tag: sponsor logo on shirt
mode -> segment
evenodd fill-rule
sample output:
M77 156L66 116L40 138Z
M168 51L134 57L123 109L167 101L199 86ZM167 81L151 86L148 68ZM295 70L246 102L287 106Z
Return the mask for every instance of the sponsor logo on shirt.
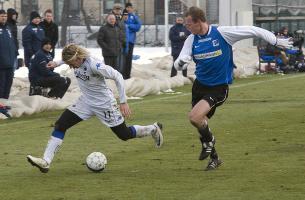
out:
M212 38L208 37L210 38L199 39L198 42L199 43L206 42L212 40Z
M222 55L222 51L221 49L216 51L206 53L198 54L194 55L195 59L199 59L198 60L202 59L206 59L216 57Z
M73 72L75 73L76 78L78 78L84 81L90 80L89 79L90 77L85 74L81 74L81 73L82 72L78 71Z

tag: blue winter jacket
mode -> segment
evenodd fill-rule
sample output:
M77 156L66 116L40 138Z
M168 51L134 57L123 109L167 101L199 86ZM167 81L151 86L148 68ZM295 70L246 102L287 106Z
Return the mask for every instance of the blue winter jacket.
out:
M177 23L172 27L171 28L169 33L169 37L171 41L172 52L171 53L172 56L179 56L180 53L183 47L184 43L184 42L186 39L190 34L190 33L183 24L179 24Z
M0 25L0 69L8 69L13 68L15 60L17 56L17 51L14 39L9 28L5 23L4 25Z
M36 82L44 78L49 77L55 76L59 76L59 74L54 72L50 69L46 67L47 63L53 59L50 53L42 50L41 48L32 58L31 57L29 68L29 79L30 83L35 85Z
M22 42L24 49L24 57L26 66L28 67L31 58L36 52L40 50L42 41L45 37L45 33L42 27L38 25L31 23L30 22L22 31Z
M125 25L126 23L128 27L128 31L125 31L129 33L127 40L128 38L128 42L134 44L136 40L136 31L137 33L140 29L142 24L141 21L138 16L132 13L130 13L128 14L128 18L125 22Z

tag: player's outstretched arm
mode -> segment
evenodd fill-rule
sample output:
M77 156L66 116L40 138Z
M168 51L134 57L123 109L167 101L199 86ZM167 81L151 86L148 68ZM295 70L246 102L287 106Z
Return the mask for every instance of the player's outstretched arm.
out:
M273 45L277 46L281 48L291 48L293 43L290 38L278 38L271 32L265 29L259 27L251 26L221 26L217 28L219 29L218 30L225 40L231 45L241 40L251 38L256 38L254 37L260 38Z

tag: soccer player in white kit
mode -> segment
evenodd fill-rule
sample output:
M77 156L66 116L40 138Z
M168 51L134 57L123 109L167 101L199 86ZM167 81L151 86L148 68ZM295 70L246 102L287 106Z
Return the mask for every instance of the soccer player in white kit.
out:
M83 48L74 44L70 44L65 47L62 52L62 56L63 62L57 63L53 62L48 65L51 67L56 67L64 62L74 69L74 73L78 81L82 94L76 103L67 108L56 122L55 127L49 140L42 158L27 155L27 160L34 166L39 168L42 173L47 173L55 154L58 150L62 143L65 135L66 130L81 121L86 120L95 115L99 118L102 123L111 128L112 131L123 141L134 138L139 138L151 135L155 142L157 148L161 147L163 142L162 125L157 122L151 125L145 126L135 125L127 127L124 120L124 116L128 118L131 114L126 98L123 78L121 74L110 66L106 65L101 61L89 55L86 49ZM105 78L114 80L118 89L120 103L118 108L116 100L111 90L106 84Z

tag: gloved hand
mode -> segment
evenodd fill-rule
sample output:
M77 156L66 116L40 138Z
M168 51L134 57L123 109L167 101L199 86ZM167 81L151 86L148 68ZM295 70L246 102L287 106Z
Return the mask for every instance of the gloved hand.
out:
M276 46L280 48L288 49L293 47L293 39L291 38L277 38L276 41L275 47Z
M183 56L185 57L179 58L177 59L174 64L175 69L178 70L178 71L187 69L187 67L192 60L192 57L190 56Z

